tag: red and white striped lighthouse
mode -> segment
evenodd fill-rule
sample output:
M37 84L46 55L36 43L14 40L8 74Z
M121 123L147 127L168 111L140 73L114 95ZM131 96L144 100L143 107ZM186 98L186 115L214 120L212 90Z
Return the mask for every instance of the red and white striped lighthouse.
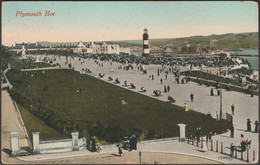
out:
M149 31L145 28L144 30L143 39L143 52L142 56L145 57L149 57L150 55L149 45L149 41L148 37L149 37L147 32Z

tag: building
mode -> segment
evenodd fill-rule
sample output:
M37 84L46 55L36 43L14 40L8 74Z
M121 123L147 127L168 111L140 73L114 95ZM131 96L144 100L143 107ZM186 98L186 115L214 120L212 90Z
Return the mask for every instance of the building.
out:
M15 43L15 46L9 47L7 48L10 50L19 52L22 51L23 46L25 50L71 50L74 52L72 53L83 54L120 54L120 52L126 54L130 54L130 48L120 48L120 46L115 44L108 44L104 42L83 42L81 41L77 43L76 42L58 43L45 42L27 43L23 43L19 44Z
M149 43L149 38L148 31L145 27L143 37L143 52L142 56L145 57L149 57L150 56Z
M163 51L163 55L166 56L172 56L173 55L173 51L168 47Z
M81 41L80 41L77 46L76 48L73 48L73 52L75 53L82 54L118 54L120 53L120 49L119 45L112 44L114 45L107 44L104 42L88 42L84 43Z
M58 43L44 42L28 43L30 42L26 43L22 42L24 43L16 43L10 47L8 47L8 50L12 51L21 52L22 50L23 45L26 51L39 50L67 50L78 47L77 46L77 44L73 43L65 43L67 44L62 43Z

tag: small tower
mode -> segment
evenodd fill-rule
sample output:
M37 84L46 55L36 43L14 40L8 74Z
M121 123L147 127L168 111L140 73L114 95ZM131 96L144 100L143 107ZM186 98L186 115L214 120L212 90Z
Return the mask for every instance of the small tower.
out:
M145 27L143 37L143 52L142 56L145 57L149 57L150 55L149 45L149 41L148 36L149 38L148 31Z

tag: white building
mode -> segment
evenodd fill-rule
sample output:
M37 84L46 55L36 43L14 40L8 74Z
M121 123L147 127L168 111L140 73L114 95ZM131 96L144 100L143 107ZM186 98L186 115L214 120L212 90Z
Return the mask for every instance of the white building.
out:
M119 45L115 45L106 44L105 42L101 43L96 43L92 41L93 42L82 43L84 42L80 41L77 46L77 47L73 49L74 54L75 53L82 54L118 54L120 53L120 49ZM128 47L129 51L128 51L130 54L130 49Z

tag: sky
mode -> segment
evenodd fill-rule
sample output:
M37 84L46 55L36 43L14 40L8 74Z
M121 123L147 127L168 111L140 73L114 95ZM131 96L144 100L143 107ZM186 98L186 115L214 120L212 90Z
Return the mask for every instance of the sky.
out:
M89 2L79 2L75 1L67 2L56 2L52 1L46 2L14 2L5 2L2 8L2 44L10 46L15 43L28 42L32 43L38 41L61 42L96 41L127 40L136 40L142 39L143 29L148 28L149 38L175 38L199 35L206 36L210 34L240 33L243 32L258 32L258 7L256 2L248 1L222 1L178 2L170 1L153 2L145 1L139 2L135 1L123 2L112 1L108 2L99 2L95 1ZM42 16L28 16L22 17L16 12L31 13L35 13L41 10ZM46 10L56 14L53 16L44 16Z

